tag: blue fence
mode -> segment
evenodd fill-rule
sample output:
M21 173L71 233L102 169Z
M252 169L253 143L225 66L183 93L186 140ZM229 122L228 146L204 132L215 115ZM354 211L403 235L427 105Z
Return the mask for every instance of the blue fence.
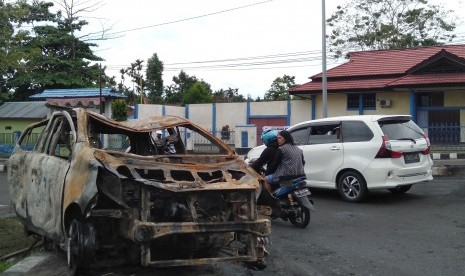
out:
M421 127L427 133L431 143L433 151L465 151L465 126L461 126L457 124L434 124L427 127ZM18 134L12 133L0 133L0 158L8 158L12 153L15 141L18 139ZM117 135L112 135L109 140L110 148L124 148L128 146L126 140L125 140ZM215 135L221 139L232 148L234 149L235 141L235 132L230 130L230 135L226 137L221 137L220 131ZM193 136L194 144L198 146L205 144L210 144L207 140L200 136ZM32 137L31 142L34 143L38 138L38 134ZM32 148L33 144L27 146L28 148Z
M14 145L17 141L19 139L20 133L16 132L17 133L0 133L0 158L8 158L11 154L14 148ZM27 148L28 150L32 150L38 139L40 134L34 133L32 133L30 137L27 145L20 145L24 148Z
M428 134L429 139L432 144L451 144L455 145L461 143L461 140L465 139L464 134L465 136L465 126L461 126L458 124L449 123L451 124L443 123L445 124L435 124L431 125L427 128L423 128Z

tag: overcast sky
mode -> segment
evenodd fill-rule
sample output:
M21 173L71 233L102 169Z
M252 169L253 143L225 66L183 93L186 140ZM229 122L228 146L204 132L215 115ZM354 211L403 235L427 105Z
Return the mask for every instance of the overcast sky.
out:
M155 52L164 64L164 86L172 84L172 77L179 74L181 68L189 75L202 79L211 85L213 90L232 88L238 88L241 95L262 98L275 78L287 75L295 76L297 85L309 81L308 77L321 72L322 44L321 40L322 0L237 0L233 1L215 0L171 0L167 1L151 0L102 0L103 6L83 19L91 23L92 29L99 26L112 27L111 32L122 37L98 43L99 47L93 51L106 60L101 64L107 66L107 74L116 75L119 82L119 69L128 67L137 59L147 61ZM326 19L336 10L336 6L346 2L326 0ZM446 4L460 5L457 10L459 15L465 14L465 10L462 2L450 1ZM328 69L338 65L333 61L328 59Z

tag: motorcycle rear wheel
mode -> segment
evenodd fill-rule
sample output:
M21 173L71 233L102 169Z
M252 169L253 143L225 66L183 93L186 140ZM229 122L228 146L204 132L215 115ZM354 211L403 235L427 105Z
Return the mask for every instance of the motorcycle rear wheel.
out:
M298 228L306 228L310 222L310 216L311 218L310 210L304 207L299 204L297 208L296 206L296 216L294 217L290 217L289 220L293 225L294 226Z

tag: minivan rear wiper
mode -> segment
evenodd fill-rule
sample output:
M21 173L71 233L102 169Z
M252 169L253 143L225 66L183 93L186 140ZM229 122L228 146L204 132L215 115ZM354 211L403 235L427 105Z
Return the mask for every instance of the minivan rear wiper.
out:
M402 138L398 139L395 140L408 140L413 141L416 145L416 140L412 138Z

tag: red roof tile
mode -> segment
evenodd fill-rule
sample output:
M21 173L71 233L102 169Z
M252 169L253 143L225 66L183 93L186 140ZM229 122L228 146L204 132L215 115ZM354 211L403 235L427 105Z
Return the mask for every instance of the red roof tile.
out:
M350 53L350 61L327 71L327 77L345 77L377 75L404 74L407 70L438 53L443 49L460 57L465 58L465 45L443 45L445 46L440 46L413 48L390 50L383 50L356 52ZM313 77L321 78L321 73Z
M399 78L397 77L392 77L390 78L386 78L364 79L352 79L333 81L328 80L327 85L327 90L336 91L358 90L377 89L381 87L385 87L387 83L393 82ZM293 92L310 91L314 92L322 90L322 82L318 81L314 82L311 82L289 89Z
M336 67L327 71L327 88L328 92L333 92L389 89L395 87L405 86L438 85L450 84L451 85L465 85L465 73L436 73L412 74L409 70L422 63L428 64L430 58L439 53L443 50L457 59L465 59L465 45L447 45L440 46L387 50L382 50L358 52L351 53L349 62ZM321 73L311 77L312 81L288 90L289 92L297 94L316 92L321 92L322 88L321 77ZM460 60L455 62L462 64Z
M415 74L405 76L387 84L390 87L399 86L420 85L418 84L424 85L447 84L460 84L465 85L465 73L442 73L440 74L423 74L413 75Z

